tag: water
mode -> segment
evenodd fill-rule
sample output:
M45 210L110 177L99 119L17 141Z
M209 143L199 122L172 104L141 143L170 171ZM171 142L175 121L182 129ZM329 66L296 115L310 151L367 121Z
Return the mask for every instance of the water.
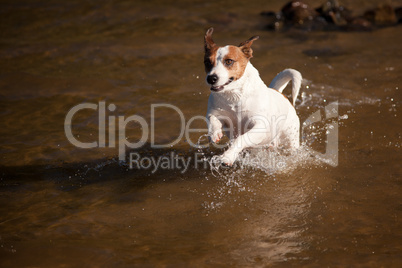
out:
M385 28L370 32L270 32L263 29L264 19L257 14L265 10L279 10L284 1L235 2L228 6L224 1L205 2L119 1L70 1L66 3L55 1L6 2L2 5L0 51L0 125L0 267L36 267L231 266L261 267L272 266L345 266L398 267L402 264L401 139L401 26ZM317 113L322 119L303 128L303 147L295 154L251 150L235 168L212 170L206 161L224 149L196 148L190 144L206 144L205 132L195 132L166 148L152 148L150 133L144 145L124 152L127 161L130 151L145 159L139 169L119 160L118 118L139 115L148 123L154 120L155 144L165 144L175 141L180 134L181 115L168 107L155 107L152 117L152 105L166 103L179 108L186 124L195 116L205 116L209 91L204 82L203 57L203 35L209 26L215 26L214 40L219 44L237 44L254 35L261 35L255 43L252 62L268 84L277 72L289 67L299 70L305 79L296 108L302 123ZM100 106L105 103L105 148L77 149L67 138L63 129L68 110L83 102ZM79 112L73 119L72 132L80 142L99 142L98 111L87 109ZM338 126L338 165L317 159L315 152L325 154L327 136ZM343 1L359 15L380 1ZM137 123L128 123L125 135L132 144L144 133ZM109 116L114 116L116 135L114 147L109 144ZM338 102L337 116L327 118L325 107ZM262 155L268 160L265 166L245 161ZM191 124L192 129L206 127L200 118ZM151 159L166 161L154 171ZM390 1L395 6L402 5L401 1ZM310 1L315 7L321 1Z

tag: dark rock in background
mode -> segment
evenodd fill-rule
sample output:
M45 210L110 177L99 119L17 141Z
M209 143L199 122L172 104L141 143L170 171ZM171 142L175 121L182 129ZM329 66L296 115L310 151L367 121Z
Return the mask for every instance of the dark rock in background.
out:
M353 17L351 10L340 4L338 0L326 0L321 6L314 9L307 4L301 1L290 1L278 12L269 11L260 13L265 17L267 22L266 27L267 29L276 31L294 28L310 31L315 31L319 30L330 31L338 30L345 31L369 31L379 27L392 26L402 22L402 6L395 9L389 5L383 4L376 8L367 10L362 16Z
M372 23L379 26L392 26L396 24L397 24L398 20L395 13L394 9L389 5L385 4L383 4L374 9L369 10L364 13L364 17Z

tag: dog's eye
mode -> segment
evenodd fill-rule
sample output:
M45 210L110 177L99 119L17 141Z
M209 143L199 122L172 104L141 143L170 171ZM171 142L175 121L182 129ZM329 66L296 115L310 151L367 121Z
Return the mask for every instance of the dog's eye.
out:
M230 59L226 59L224 62L226 66L230 66L233 65L234 61L235 60Z

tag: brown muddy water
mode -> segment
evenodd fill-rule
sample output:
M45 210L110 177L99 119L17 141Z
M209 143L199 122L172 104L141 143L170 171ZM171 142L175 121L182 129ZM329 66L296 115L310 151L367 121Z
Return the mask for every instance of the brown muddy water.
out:
M2 1L0 23L0 127L0 267L11 267L299 267L402 267L401 93L402 81L402 29L400 25L369 32L307 32L294 30L275 32L265 30L261 11L280 9L287 1L113 1ZM250 151L234 168L213 170L203 161L222 150L211 148L195 148L192 143L206 144L203 128L209 90L204 81L203 52L203 35L210 26L215 26L214 39L219 44L237 44L254 35L261 35L255 43L253 63L267 84L282 69L289 67L299 70L305 78L296 107L303 126L303 147L295 154ZM68 111L80 104L90 104L94 107L77 111L71 122L72 134L79 142L95 143L95 148L78 148L68 140L65 131L65 121ZM382 1L360 1L343 1L358 15ZM118 120L143 117L143 126L136 122L127 123L123 134ZM125 142L137 143L144 133L144 144L136 149L118 147ZM194 132L181 137L182 119ZM321 160L330 145L332 160L326 162ZM247 157L266 160L265 165L246 161ZM128 165L130 152L141 165ZM387 1L396 6L402 6L402 1ZM316 7L322 1L305 1ZM173 144L159 149L154 145ZM125 161L119 161L119 150Z

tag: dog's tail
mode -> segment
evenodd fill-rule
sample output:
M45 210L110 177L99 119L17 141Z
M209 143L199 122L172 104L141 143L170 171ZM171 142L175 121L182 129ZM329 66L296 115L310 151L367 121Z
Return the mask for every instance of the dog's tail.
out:
M290 81L292 81L292 92L293 106L295 106L295 103L301 86L302 78L301 74L297 70L291 69L285 69L276 76L272 81L269 86L269 87L277 90L281 93Z

